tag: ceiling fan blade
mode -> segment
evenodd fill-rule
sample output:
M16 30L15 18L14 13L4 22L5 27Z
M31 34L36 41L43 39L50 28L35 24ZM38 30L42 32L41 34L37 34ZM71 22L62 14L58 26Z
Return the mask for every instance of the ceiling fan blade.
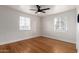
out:
M40 9L40 6L38 5L35 6L39 9Z
M44 9L40 9L43 10L49 10L51 8L46 8Z
M30 10L34 11L38 11L35 9L30 9Z
M43 11L42 11L42 13L47 13Z

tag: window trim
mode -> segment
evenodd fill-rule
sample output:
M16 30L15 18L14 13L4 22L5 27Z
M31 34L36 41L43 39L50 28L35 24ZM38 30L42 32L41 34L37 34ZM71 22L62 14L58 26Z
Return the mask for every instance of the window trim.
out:
M67 22L61 19L63 18L60 17L55 17L54 20L54 32L67 32L68 30ZM57 24L57 20L58 21L60 22L60 21L64 23L64 26L62 27L62 23ZM57 26L57 25L61 28L56 29L57 27L56 26ZM63 28L65 29L62 29ZM60 27L60 26L61 26L61 27Z
M30 31L31 29L31 21L30 17L24 16L21 16L19 18L19 30L22 31ZM21 26L21 21L23 21L23 23L25 19L26 22L27 20L26 21L27 17L29 20L29 27L30 25L29 29L25 29L26 28L28 28L25 26L28 26L23 24ZM24 26L23 25L26 27L23 29L24 28L20 28ZM24 20L22 19L21 18L23 17L24 19ZM26 24L27 23L25 23L25 24Z

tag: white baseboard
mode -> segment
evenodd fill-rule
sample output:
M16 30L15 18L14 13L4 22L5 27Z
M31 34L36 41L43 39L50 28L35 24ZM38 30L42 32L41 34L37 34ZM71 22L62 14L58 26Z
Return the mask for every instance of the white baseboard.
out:
M8 44L11 43L20 41L26 39L34 38L40 36L38 35L34 35L36 36L31 36L23 38L13 40L9 41L0 42L0 45Z
M60 38L50 36L44 35L41 36L47 37L52 39L56 39L67 42L72 43L76 44L74 43L76 42L72 42L64 40L63 40Z
M61 38L52 37L52 36L40 35L33 35L35 36L24 37L26 38L15 39L14 41L14 39L10 41L8 41L0 42L0 45L7 44L19 41L26 39L34 38L37 37L42 36L50 38L56 39L67 42L74 43L76 42L74 42L66 41L61 39Z

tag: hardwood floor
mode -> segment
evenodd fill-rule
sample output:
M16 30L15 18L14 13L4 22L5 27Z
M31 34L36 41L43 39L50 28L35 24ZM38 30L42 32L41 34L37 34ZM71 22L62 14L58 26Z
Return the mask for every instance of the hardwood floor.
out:
M3 53L76 53L77 51L76 52L76 48L75 44L70 43L57 40L53 39L52 39L45 37L39 36L41 37L31 38L33 39L24 40L16 42L10 44L0 45L0 52Z

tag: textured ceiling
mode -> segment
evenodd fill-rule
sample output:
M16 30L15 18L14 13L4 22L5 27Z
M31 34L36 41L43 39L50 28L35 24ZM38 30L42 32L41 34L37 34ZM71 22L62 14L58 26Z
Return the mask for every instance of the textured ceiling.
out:
M36 9L36 6L34 5L7 5L6 7L12 8L17 10L23 12L34 15L40 16L44 16L48 15L55 14L66 11L70 10L75 9L75 6L73 5L41 5L41 8L50 8L50 10L46 10L45 12L47 13L41 13L35 14L35 11L29 10L32 9Z

